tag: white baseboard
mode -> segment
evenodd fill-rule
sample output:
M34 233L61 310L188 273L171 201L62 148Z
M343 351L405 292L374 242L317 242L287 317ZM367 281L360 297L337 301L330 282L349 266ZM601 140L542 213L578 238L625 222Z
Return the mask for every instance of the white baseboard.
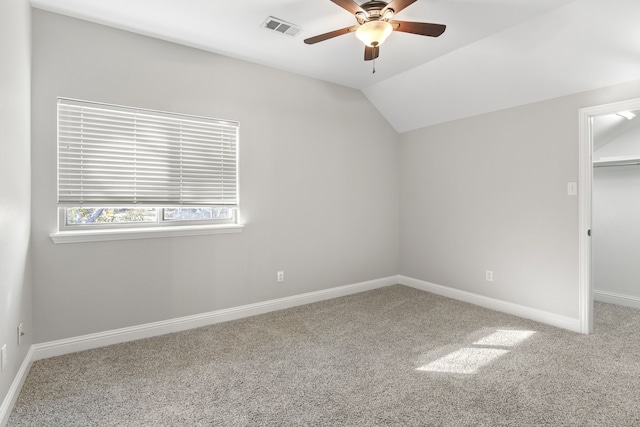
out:
M277 299L194 315L91 334L65 339L47 342L34 345L33 361L47 358L124 342L172 333L251 316L344 296L392 285L398 283L398 275L349 285Z
M284 309L362 292L396 284L400 284L480 306L577 332L580 331L578 319L571 318L516 304L404 276L399 275L287 297L184 317L80 336L32 345L33 352L31 361L39 360L94 348L181 331Z
M484 307L509 314L543 323L575 332L581 332L579 319L564 316L520 305L452 288L400 275L398 278L398 283L439 295Z
M33 355L33 346L31 346L24 359L10 387L8 392L0 406L0 426L5 426L7 423L14 405L17 399L31 367Z
M621 294L616 293L607 291L598 290L594 290L594 300L596 301L619 305L633 308L640 309L640 297Z

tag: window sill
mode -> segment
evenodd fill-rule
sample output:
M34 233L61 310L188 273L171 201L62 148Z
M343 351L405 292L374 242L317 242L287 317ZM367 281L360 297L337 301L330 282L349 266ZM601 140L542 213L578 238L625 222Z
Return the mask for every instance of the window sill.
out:
M157 238L220 234L241 233L245 225L241 224L217 224L215 225L191 225L191 226L131 228L86 230L60 231L50 234L50 237L54 244L78 243L104 241L127 240Z

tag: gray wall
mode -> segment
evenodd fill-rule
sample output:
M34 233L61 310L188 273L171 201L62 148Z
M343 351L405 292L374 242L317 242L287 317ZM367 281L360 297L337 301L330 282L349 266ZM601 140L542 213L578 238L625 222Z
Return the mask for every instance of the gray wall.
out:
M397 274L399 244L398 135L358 91L221 56L34 9L33 54L33 217L34 315L37 343L183 316L339 286ZM53 245L48 235L56 229L56 96L69 97L235 120L240 121L240 184L242 216L247 225L241 234ZM285 270L285 283L275 284L276 270Z
M640 265L639 261L640 247L640 166L594 168L593 181L593 222L594 286L597 291L603 291L634 298L640 303ZM640 158L640 125L636 125L594 153L594 158L623 156Z
M640 96L640 81L625 84L442 124L402 134L400 156L401 208L400 271L403 275L574 318L578 317L578 197L567 196L567 181L578 181L578 109ZM494 270L494 282L485 282L485 270Z
M31 285L30 224L30 77L31 10L28 0L0 1L0 119L0 213L0 346L7 343L8 353L8 367L0 376L0 405L4 400L32 341L31 303L32 297ZM16 327L21 321L24 325L26 335L21 345L17 345Z

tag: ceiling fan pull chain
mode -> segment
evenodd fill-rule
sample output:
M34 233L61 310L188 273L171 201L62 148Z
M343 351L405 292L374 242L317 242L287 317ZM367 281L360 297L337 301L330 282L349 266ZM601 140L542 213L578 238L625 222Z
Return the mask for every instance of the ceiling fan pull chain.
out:
M375 66L375 57L372 62L373 67L372 74L375 74L376 71Z

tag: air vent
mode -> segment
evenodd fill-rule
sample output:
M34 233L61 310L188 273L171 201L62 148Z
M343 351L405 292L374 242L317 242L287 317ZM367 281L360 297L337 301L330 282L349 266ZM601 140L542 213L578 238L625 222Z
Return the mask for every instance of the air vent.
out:
M263 28L284 34L289 36L294 37L301 31L300 27L296 25L271 16L266 19L262 25Z

